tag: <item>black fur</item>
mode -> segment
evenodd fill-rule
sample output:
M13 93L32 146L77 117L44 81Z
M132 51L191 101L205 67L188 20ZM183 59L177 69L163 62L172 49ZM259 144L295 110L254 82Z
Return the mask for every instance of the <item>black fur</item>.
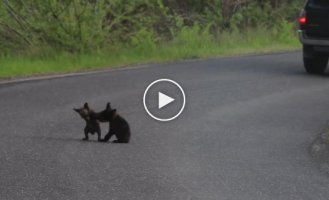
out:
M131 134L129 125L127 121L119 115L117 113L116 109L112 109L110 103L108 103L106 108L105 110L95 114L95 118L101 122L109 122L109 130L108 134L100 141L106 142L109 141L112 136L115 135L117 139L112 142L117 143L129 143Z
M83 118L85 120L86 124L84 130L85 138L84 136L83 140L88 140L89 138L88 134L90 134L94 135L96 132L98 136L98 141L101 141L101 132L100 125L97 119L94 117L95 113L94 111L89 108L88 103L86 103L85 102L84 107L76 109L76 108L73 109L77 112L78 112L82 119Z

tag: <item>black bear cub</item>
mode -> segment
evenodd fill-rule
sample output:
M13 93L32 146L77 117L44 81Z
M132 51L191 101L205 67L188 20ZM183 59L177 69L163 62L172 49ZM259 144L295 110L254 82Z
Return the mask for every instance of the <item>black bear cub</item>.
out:
M106 142L109 141L112 136L115 135L117 139L112 142L115 143L129 143L130 138L131 134L130 129L128 122L117 113L116 109L112 109L110 103L107 103L106 109L103 111L95 114L95 118L101 122L109 122L109 130L108 134L100 141Z
M87 140L89 139L88 135L89 133L93 135L96 133L97 133L98 137L98 141L101 141L101 132L100 125L97 119L95 119L94 114L95 116L95 112L89 108L88 103L85 103L83 107L78 109L74 108L74 110L80 114L81 118L85 120L86 124L84 131L85 136L83 139L83 140Z

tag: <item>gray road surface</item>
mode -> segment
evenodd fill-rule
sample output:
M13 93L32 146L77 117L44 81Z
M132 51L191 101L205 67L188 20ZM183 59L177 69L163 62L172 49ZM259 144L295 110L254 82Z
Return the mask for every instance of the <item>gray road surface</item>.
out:
M262 200L276 199L280 200L293 199L327 200L329 196L329 178L322 173L309 155L308 148L312 140L323 127L329 118L329 83L326 76L310 76L303 72L300 52L280 54L223 58L173 64L161 64L145 68L114 71L71 77L0 85L0 200L55 199L100 200L104 199L123 200L137 199L144 200L162 199L201 200ZM84 123L71 108L81 106L86 101L96 110L102 110L108 100L130 123L133 132L131 144L104 144L93 141L81 142ZM148 84L159 78L170 78L180 83L185 90L187 98L187 105L182 115L172 122L160 123L149 117L144 110L142 102L143 93ZM102 124L104 134L107 130L107 124Z

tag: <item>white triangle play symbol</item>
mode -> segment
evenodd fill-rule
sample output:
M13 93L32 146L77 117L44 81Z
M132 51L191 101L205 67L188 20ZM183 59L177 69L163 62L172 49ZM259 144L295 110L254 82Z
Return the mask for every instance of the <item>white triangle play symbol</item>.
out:
M158 108L160 109L167 105L175 100L175 99L172 98L160 92L158 92Z

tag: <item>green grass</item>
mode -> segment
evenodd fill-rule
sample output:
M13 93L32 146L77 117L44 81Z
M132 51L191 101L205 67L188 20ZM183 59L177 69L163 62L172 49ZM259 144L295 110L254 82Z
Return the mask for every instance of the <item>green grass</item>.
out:
M146 39L131 48L119 46L109 48L106 50L101 50L91 53L72 54L65 52L44 51L43 53L32 53L22 56L0 56L0 78L22 77L29 76L74 72L107 68L122 66L134 64L149 63L196 58L205 58L232 55L239 55L248 53L269 52L285 50L297 49L301 47L295 33L291 30L278 34L260 29L247 31L243 34L239 33L224 33L219 36L219 39L215 39L210 35L205 32L201 33L198 27L184 29L177 35L173 41L156 44L150 39Z

